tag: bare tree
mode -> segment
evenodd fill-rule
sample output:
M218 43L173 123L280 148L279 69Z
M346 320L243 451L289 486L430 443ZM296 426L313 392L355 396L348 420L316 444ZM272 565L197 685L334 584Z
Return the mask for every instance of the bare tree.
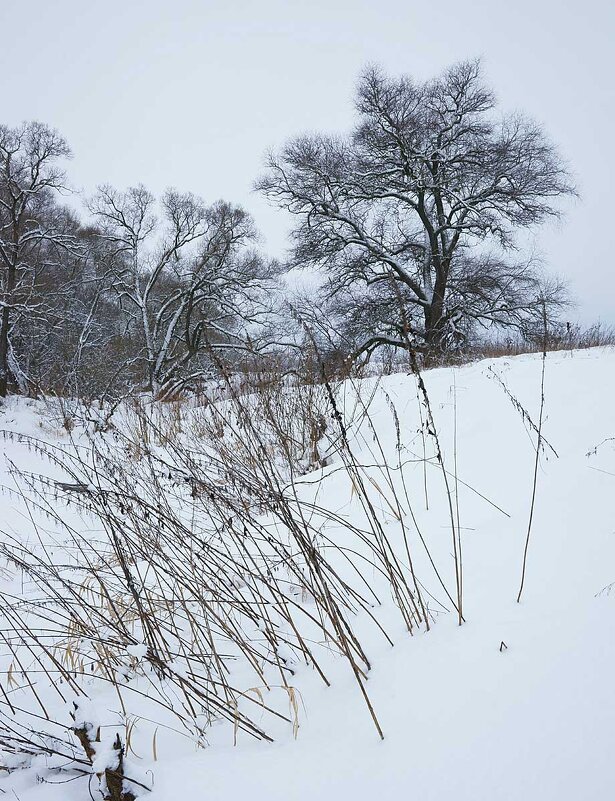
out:
M101 235L111 247L109 259L119 300L128 318L128 325L141 337L142 351L137 358L144 360L147 388L157 394L168 394L203 372L198 360L204 348L242 350L249 346L250 327L258 324L268 309L265 292L276 272L276 266L262 258L252 247L257 235L251 219L243 209L221 201L209 207L191 194L168 190L160 202L161 219L156 218L156 199L142 185L122 193L108 186L101 188L89 206L101 228Z
M371 67L360 77L356 99L358 122L350 137L302 136L288 143L279 155L270 157L267 173L256 185L267 197L299 218L294 231L294 264L320 266L327 271L326 294L338 302L338 309L358 321L363 313L369 323L363 326L357 352L369 351L381 344L405 347L409 335L416 346L431 350L447 347L465 337L473 324L517 325L539 314L546 295L553 304L562 299L557 286L544 287L539 273L532 264L510 263L505 254L515 248L515 230L537 225L558 214L557 198L575 192L561 159L538 125L520 115L495 117L495 97L482 83L478 62L456 64L435 80L420 84L407 77L394 79Z
M70 248L58 249L53 260L48 260L31 291L29 315L17 316L12 329L11 342L23 374L27 375L31 390L83 398L91 398L120 393L130 378L121 367L125 361L124 352L132 343L123 340L122 313L112 291L113 276L105 266L105 250L98 231L84 228L74 214L60 207L55 213L64 215L63 230L72 231L73 243Z
M64 187L66 177L56 162L70 156L69 148L64 140L57 132L38 122L28 122L16 128L0 127L0 396L5 396L12 382L22 393L28 390L29 380L13 347L12 335L17 324L41 312L41 302L33 300L35 289L45 268L57 261L59 252L73 244L73 233L67 225L67 217L55 203L55 194Z

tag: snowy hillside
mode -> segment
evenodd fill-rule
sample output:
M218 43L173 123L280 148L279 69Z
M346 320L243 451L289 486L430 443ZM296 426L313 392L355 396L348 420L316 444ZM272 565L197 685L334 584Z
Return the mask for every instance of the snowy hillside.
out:
M253 703L249 718L274 740L255 739L230 720L208 719L202 739L174 733L169 710L160 713L134 692L127 713L132 744L126 760L150 801L246 799L269 801L420 799L564 801L609 798L613 791L612 745L615 710L615 351L608 348L549 354L546 360L544 422L522 602L516 604L530 512L541 392L541 356L521 356L426 372L428 410L413 375L397 374L337 389L354 461L343 458L336 438L325 434L317 444L324 466L291 478L294 508L309 508L325 555L329 539L337 546L326 563L340 570L340 583L371 587L379 600L345 613L370 666L362 682L308 616L318 605L294 578L297 615L287 617L288 657L275 645L275 659L293 667L288 686L263 668L271 688L264 690L234 655L229 681L289 719L280 720ZM13 559L0 563L0 587L10 601L38 592L15 564L17 544L62 565L80 557L68 552L58 525L14 493L17 468L65 481L61 467L40 455L29 436L66 451L85 445L79 426L69 434L42 403L10 398L0 410L0 429L7 432L3 443L1 532ZM57 758L36 756L29 768L18 770L16 756L0 751L0 794L26 801L89 799L88 777L62 773ZM0 694L18 706L32 681L48 709L68 728L69 691L65 681L56 696L45 683L31 647L17 665L8 641L19 606L11 606L11 617L2 618ZM423 603L409 633L395 593L362 540L366 517L377 518L378 547L395 553L405 577L417 573L407 608ZM90 675L78 679L96 709L104 731L121 712L116 695ZM87 542L100 536L92 518L76 511L74 497L95 493L90 487L57 500L56 512ZM141 665L148 648L137 641L125 659L145 697L155 682ZM330 685L301 657L292 635L305 637ZM364 687L384 737L381 741L360 687ZM463 626L454 608L459 590L463 601ZM113 431L101 435L110 449L115 441ZM89 785L94 798L100 798L95 775ZM428 425L429 408L437 431L437 440ZM254 623L254 643L265 629ZM4 726L13 713L3 704ZM180 684L191 674L177 668ZM167 697L180 704L169 683ZM440 444L444 471L434 452ZM456 572L453 549L460 547Z

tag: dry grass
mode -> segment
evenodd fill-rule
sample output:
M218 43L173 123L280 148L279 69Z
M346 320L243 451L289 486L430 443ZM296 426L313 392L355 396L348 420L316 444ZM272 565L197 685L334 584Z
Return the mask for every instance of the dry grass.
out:
M13 768L39 754L81 775L92 775L93 761L77 730L54 716L57 700L80 703L98 686L112 689L123 721L114 731L122 758L135 752L136 718L145 704L152 728L149 748L157 759L159 727L173 728L203 746L213 723L226 720L235 741L245 735L269 741L281 727L299 735L302 702L294 680L297 664L307 664L328 686L327 657L332 650L343 659L380 737L385 736L368 693L369 660L364 643L366 623L391 645L394 639L377 614L380 604L392 598L396 615L410 634L431 628L434 605L454 612L463 623L463 568L456 444L451 465L446 460L418 357L409 346L404 367L416 376L418 430L425 506L429 505L427 473L436 466L448 501L454 580L431 552L428 532L421 529L415 498L407 486L400 419L392 399L386 398L396 436L396 464L386 452L369 410L379 381L363 382L351 374L343 383L330 377L326 365L314 363L301 375L284 370L246 371L239 378L218 362L220 380L191 397L157 402L138 396L121 404L79 407L62 402L57 417L66 445L54 445L26 437L21 440L63 474L60 482L40 475L16 474L16 492L27 506L37 536L30 544L8 531L0 538L0 556L28 590L22 594L0 593L0 641L8 658L6 682L0 682L0 742ZM338 471L346 477L356 515L350 518L324 506L305 488ZM550 446L511 393L507 394L538 437L537 451ZM574 340L603 345L609 337L603 330ZM369 466L355 453L358 431ZM53 552L40 521L55 531ZM425 590L434 578L440 598ZM496 347L479 355L505 355Z
M93 684L113 688L124 723L115 731L122 754L134 750L135 710L145 705L153 726L173 726L197 743L206 743L209 726L226 719L236 739L243 734L269 741L271 724L287 726L296 737L300 726L299 695L293 680L297 663L307 664L329 685L324 657L334 650L345 660L379 736L384 736L366 687L371 664L354 623L360 617L392 645L393 638L377 617L383 594L391 599L408 633L429 629L433 619L423 582L416 572L412 528L448 600L461 617L460 562L455 565L457 590L449 590L419 528L404 480L404 464L390 467L369 413L377 382L365 394L364 384L351 378L345 385L327 380L302 382L281 374L239 384L221 367L224 384L210 397L154 404L141 398L125 403L103 427L93 424L90 407L85 440L82 426L66 431L64 447L22 437L22 441L62 472L62 481L21 473L15 476L21 500L26 502L38 540L29 546L9 532L0 539L0 555L29 588L23 597L1 593L0 630L11 663L10 690L0 697L0 742L13 759L38 753L59 756L76 772L91 773L92 761L77 732L54 718L54 692L66 702L85 698ZM300 481L309 472L327 467L331 461L347 476L360 522L353 522L319 503ZM415 366L424 414L424 436L435 444L435 453L424 457L443 466L428 395ZM370 431L374 460L368 469L354 454L353 431ZM46 517L55 529L57 547L50 551L39 522ZM384 521L390 515L400 529L394 540ZM399 436L400 422L391 402L391 418ZM454 544L459 537L453 518Z

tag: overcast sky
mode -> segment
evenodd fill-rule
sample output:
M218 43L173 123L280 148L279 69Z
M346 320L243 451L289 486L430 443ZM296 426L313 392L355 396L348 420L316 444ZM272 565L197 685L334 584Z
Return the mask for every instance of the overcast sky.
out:
M254 215L270 254L283 255L288 219L250 191L268 148L279 146L288 136L308 130L343 131L352 124L352 90L359 70L368 62L378 62L390 71L427 78L458 59L482 56L486 76L506 110L523 110L542 122L573 170L583 198L568 204L565 222L540 231L535 244L553 271L571 280L582 320L615 321L615 274L611 240L615 219L612 207L614 170L615 5L610 0L577 2L561 0L436 0L285 0L102 0L0 0L1 121L10 125L35 118L57 127L70 143L75 157L69 169L74 186L88 192L104 181L122 188L141 181L157 193L170 185L202 195L209 202L221 197L244 204Z

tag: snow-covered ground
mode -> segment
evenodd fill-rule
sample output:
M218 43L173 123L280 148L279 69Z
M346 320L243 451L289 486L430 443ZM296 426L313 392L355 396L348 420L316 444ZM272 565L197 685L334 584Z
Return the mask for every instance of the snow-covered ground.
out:
M331 654L326 666L333 685L325 688L310 667L299 668L293 681L299 696L299 730L279 726L272 744L241 737L235 747L231 728L212 734L210 747L199 749L159 737L156 757L142 752L138 770L154 779L151 801L246 799L253 801L307 801L348 798L354 801L412 797L426 801L493 799L544 801L610 798L615 790L613 731L615 714L615 583L615 499L615 352L611 348L549 354L546 364L544 436L558 457L546 446L540 464L522 603L516 604L531 500L536 437L501 386L502 382L536 422L540 401L541 356L523 356L430 371L424 375L448 470L457 475L463 562L464 625L458 626L454 613L439 614L431 631L410 637L391 617L394 648L381 637L364 640L372 666L366 687L385 735L380 741L345 662ZM396 408L404 457L421 456L416 380L407 374L381 378L371 405L371 419L390 465L397 464L395 428L389 402ZM449 515L437 464L408 466L409 491L418 524L444 559L451 548ZM14 772L0 780L0 793L25 801L88 799L87 784L81 779L65 784L52 784L39 768ZM329 467L305 477L304 493L317 493L319 503L352 519L357 501L349 478L334 460ZM68 434L48 422L39 404L12 399L0 413L0 427L63 443ZM2 529L18 533L28 520L15 498L2 497ZM6 457L23 467L45 470L22 443L5 439ZM355 450L366 465L379 456L372 430L355 434ZM386 526L398 530L383 498L380 511ZM423 496L426 469L429 509ZM1 484L13 481L5 471Z

